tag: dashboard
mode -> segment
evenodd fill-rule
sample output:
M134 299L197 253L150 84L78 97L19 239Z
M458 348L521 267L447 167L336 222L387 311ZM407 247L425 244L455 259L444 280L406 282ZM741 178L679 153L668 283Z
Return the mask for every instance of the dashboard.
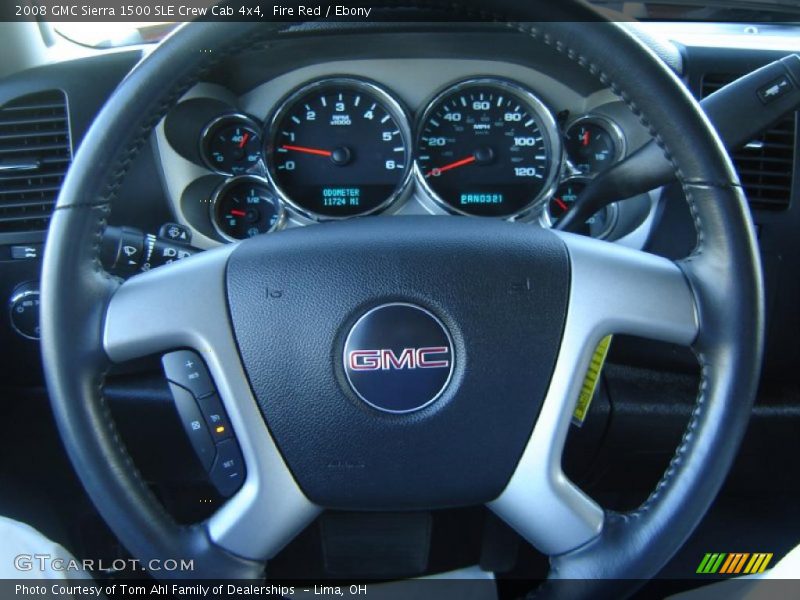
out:
M297 227L325 227L330 220L428 215L432 219L508 219L524 227L552 227L588 181L650 141L648 129L612 91L577 64L511 31L486 26L437 24L435 30L398 31L386 26L301 30L218 63L178 99L132 164L114 199L108 230L136 231L153 252L183 252L164 235L172 225L193 252ZM0 368L9 407L32 412L32 390L43 388L38 337L38 281L49 216L65 169L94 118L118 84L152 48L145 46L104 52L92 50L74 60L58 61L5 78L0 87L0 127L17 120L24 109L64 130L65 148L29 180L30 196L17 197L19 173L7 172L0 188L0 295L9 301L0 326ZM751 470L779 484L786 471L762 458L786 450L775 440L796 439L798 386L793 374L800 361L797 266L800 262L800 187L793 182L800 165L795 114L733 157L746 187L762 253L767 301L768 335L761 394L754 421L759 447ZM652 471L654 483L663 474L695 403L695 357L676 348L616 335L590 421L570 434L572 453L565 458L567 473L577 481L598 480L620 498ZM158 360L115 367L107 387L109 403L137 463L181 518L190 523L213 507L205 477L185 441ZM800 48L797 26L760 26L755 34L738 25L646 23L641 27L669 41L656 50L698 98L730 80ZM694 224L679 186L673 185L615 203L585 223L581 233L675 259L685 256L696 244ZM23 445L32 434L30 428L51 419L25 413L10 440ZM9 135L0 152L21 154ZM151 440L175 441L168 452ZM180 311L180 296L162 308ZM586 456L594 462L583 472Z
M391 58L332 60L291 68L239 94L221 85L202 83L192 88L163 120L155 136L167 194L178 222L191 230L193 245L204 248L289 227L304 226L324 221L379 215L423 214L502 218L550 228L568 208L588 180L646 142L650 137L635 116L608 90L578 91L552 75L511 61L401 56ZM659 201L657 192L607 207L584 223L581 233L642 247Z

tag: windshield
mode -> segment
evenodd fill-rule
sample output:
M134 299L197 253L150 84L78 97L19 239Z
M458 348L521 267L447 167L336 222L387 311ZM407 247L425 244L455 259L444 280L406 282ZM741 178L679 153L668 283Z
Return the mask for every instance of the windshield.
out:
M63 37L79 44L99 48L105 48L147 43L154 43L159 41L178 25L178 22L156 21L149 22L104 22L100 28L97 22L52 22L51 24L54 30Z
M672 0L652 2L623 2L616 0L590 0L592 4L611 12L611 19L615 13L621 19L647 21L676 21L757 23L800 22L800 4L795 0ZM99 28L97 22L51 22L53 29L62 36L76 43L97 48L106 48L137 44L158 42L177 26L179 22L151 20L138 22L106 22Z

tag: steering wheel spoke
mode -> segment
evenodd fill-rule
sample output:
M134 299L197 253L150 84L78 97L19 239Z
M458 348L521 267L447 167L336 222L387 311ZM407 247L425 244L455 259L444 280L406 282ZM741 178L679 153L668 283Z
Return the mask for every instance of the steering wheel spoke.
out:
M212 352L211 342L230 335L224 287L225 266L232 248L227 246L211 252L205 252L188 259L138 275L125 282L111 298L106 314L103 344L109 358L115 362L122 362L183 347L191 347L207 359Z
M533 545L549 555L558 555L583 545L597 535L602 529L604 518L602 509L564 475L561 466L563 448L583 379L597 345L607 334L622 333L687 345L695 339L698 327L693 293L679 267L672 261L608 243L570 234L559 234L567 245L570 257L571 281L569 304L562 342L550 385L537 422L515 472L503 493L488 506Z
M699 331L695 297L683 272L673 261L647 253L582 236L557 232L569 248L571 272L571 288L567 324L563 345L569 347L576 343L576 339L570 339L571 331L585 339L590 354L603 336L610 334L628 334L644 338L683 345L691 345Z
M194 349L205 361L231 422L246 465L246 477L243 485L206 523L210 540L236 555L259 560L270 558L315 518L319 511L303 494L282 458L258 409L241 362L230 325L225 294L225 268L233 246L227 246L135 277L123 284L110 299L105 321L104 346L107 354L115 363L182 348Z

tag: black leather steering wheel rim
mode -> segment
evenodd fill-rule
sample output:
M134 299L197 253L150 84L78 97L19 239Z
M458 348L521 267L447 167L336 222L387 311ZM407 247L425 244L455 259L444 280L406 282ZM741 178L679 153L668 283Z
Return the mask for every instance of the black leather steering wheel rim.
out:
M493 0L489 8L471 0L456 4L420 3L420 7L500 20L577 61L612 89L639 116L672 161L696 221L699 244L690 257L679 264L695 293L700 328L692 346L701 364L702 384L693 415L669 468L649 499L634 513L608 513L601 534L580 548L551 558L551 579L586 579L585 595L630 591L633 580L651 578L687 538L714 499L733 460L748 421L758 379L763 341L763 296L759 258L748 207L729 159L702 111L663 63L621 28L613 24L586 24L598 17L583 5L566 1L557 6ZM152 496L119 440L101 391L109 360L102 346L106 307L121 283L103 271L98 258L99 239L116 192L130 164L164 114L212 63L268 39L286 27L280 24L195 24L179 29L138 66L121 85L86 135L63 187L50 228L42 278L42 348L48 387L59 430L75 469L104 519L132 554L145 559L187 557L195 559L195 572L207 578L254 578L262 575L263 563L238 557L211 542L203 525L178 526ZM210 53L186 52L198 48L211 49ZM227 27L229 35L218 35L221 27ZM527 23L545 17L548 22ZM239 40L229 47L224 40Z

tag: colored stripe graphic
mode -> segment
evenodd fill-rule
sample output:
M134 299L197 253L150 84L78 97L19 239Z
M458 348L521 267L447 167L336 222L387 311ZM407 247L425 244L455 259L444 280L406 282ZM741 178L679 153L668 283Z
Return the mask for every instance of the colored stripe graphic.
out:
M745 574L763 573L773 557L773 553L754 553L752 557L744 571Z
M765 571L773 556L773 553L706 553L696 571L699 574L724 574L728 575L761 573Z
M726 553L707 553L697 570L696 573L705 574L716 574L723 561L727 555Z
M740 572L745 562L750 555L749 553L731 553L723 565L720 570L720 574L736 574Z

